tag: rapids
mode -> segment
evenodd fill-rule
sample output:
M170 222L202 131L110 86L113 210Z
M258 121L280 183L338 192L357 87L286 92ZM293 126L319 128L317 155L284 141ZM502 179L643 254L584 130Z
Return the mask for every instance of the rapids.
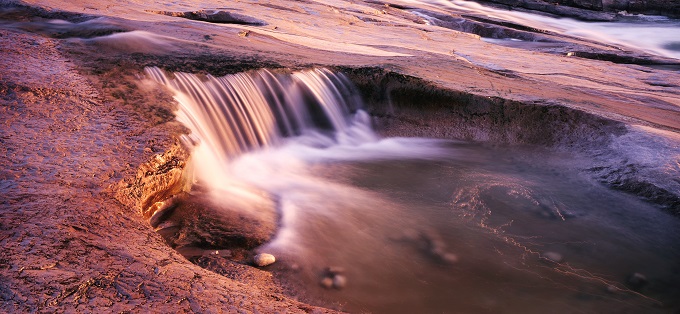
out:
M570 36L623 48L640 50L655 55L671 58L680 59L680 21L660 16L631 15L624 12L620 12L618 20L610 22L592 22L580 21L569 18L558 18L539 14L517 11L512 11L497 9L481 5L475 2L462 0L406 0L401 2L418 7L426 7L430 6L444 11L463 12L478 14L492 18L559 34Z
M433 312L453 313L508 312L538 313L553 312L654 312L677 308L680 294L680 222L637 197L605 188L580 170L590 162L583 156L534 147L490 147L477 143L421 138L381 138L371 129L371 121L348 78L325 69L313 69L284 75L265 70L220 77L175 73L172 78L157 68L147 68L147 75L172 90L179 105L176 117L193 132L184 141L195 148L192 155L196 184L217 192L210 196L221 202L234 202L228 198L242 198L242 211L258 209L256 197L243 192L253 187L273 197L280 215L279 229L274 239L257 250L277 255L277 263L269 267L289 289L289 293L307 301L354 312L399 313ZM323 288L319 283L330 276L342 278L335 288Z

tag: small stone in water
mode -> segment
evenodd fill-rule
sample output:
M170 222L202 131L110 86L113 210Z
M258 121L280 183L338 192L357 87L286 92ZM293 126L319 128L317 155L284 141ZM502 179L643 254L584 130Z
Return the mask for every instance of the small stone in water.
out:
M628 285L634 290L638 290L644 287L648 282L647 277L642 274L636 272L629 276L627 280Z
M332 286L336 289L341 289L345 287L346 285L347 280L345 276L341 275L335 275L332 280Z
M255 254L254 261L255 265L262 267L270 265L274 263L276 258L272 255L267 253L261 253L256 255Z
M554 262L558 263L562 261L563 258L561 254L556 252L546 252L542 254L542 257L551 261Z
M327 289L329 289L333 287L334 281L332 278L328 277L324 277L320 282L321 286Z
M457 262L458 262L458 256L452 253L446 253L441 256L442 261L448 264L453 264Z

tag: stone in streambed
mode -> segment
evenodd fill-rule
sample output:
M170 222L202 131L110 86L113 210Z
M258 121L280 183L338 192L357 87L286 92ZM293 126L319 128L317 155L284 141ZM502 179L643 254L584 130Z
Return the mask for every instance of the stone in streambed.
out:
M344 274L345 270L343 267L335 266L330 266L325 269L323 273L323 277L320 282L320 285L325 288L328 289L334 288L338 290L342 289L346 286L347 280L346 276Z
M333 278L328 277L325 277L320 281L320 285L325 288L327 289L331 289L333 286Z
M617 287L614 285L609 285L606 287L606 291L610 293L618 293L621 289Z
M456 254L450 253L446 253L442 255L441 254L441 259L444 263L449 264L454 264L458 262L458 257Z
M269 265L273 264L276 260L274 256L270 254L266 253L262 253L255 255L253 259L254 264L260 267L268 266Z
M333 288L338 290L342 289L346 286L347 282L347 280L346 276L338 274L335 275L325 276L321 279L320 284L323 288L329 289Z
M627 284L631 289L636 290L636 291L641 289L648 284L648 282L647 277L640 273L635 273L631 274L627 279Z
M338 275L335 275L332 280L332 284L333 288L338 289L342 289L346 286L347 280L345 276L343 275Z
M558 263L562 261L563 259L562 255L560 253L549 251L550 252L545 252L540 256L544 259L553 262Z

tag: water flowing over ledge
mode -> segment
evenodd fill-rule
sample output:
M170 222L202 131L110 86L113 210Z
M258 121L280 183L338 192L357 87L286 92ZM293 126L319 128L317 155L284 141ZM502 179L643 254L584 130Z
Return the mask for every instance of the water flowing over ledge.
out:
M663 288L650 297L621 302L638 294L643 285L625 282L631 268L604 269L600 260L614 257L640 269L644 267L615 249L603 250L597 256L579 253L598 243L616 249L618 241L649 243L659 241L671 243L675 237L652 226L676 224L647 204L588 181L588 171L581 172L591 157L568 153L566 158L548 150L517 147L490 149L473 143L422 138L379 138L373 130L366 109L377 115L373 120L384 126L384 120L416 128L416 132L432 132L427 126L394 119L415 112L403 106L410 101L407 82L400 87L392 83L394 100L381 110L373 101L365 109L354 87L345 76L322 68L285 74L264 70L217 77L178 73L168 75L156 67L145 70L154 81L169 87L178 103L177 118L192 131L183 141L192 150L189 168L196 185L189 194L153 203L149 211L151 224L180 252L195 262L219 273L205 252L227 252L230 259L247 263L248 253L233 248L239 244L252 251L273 253L278 257L273 272L308 291L309 303L328 298L317 280L335 280L328 286L343 289L348 279L352 287L329 297L360 301L348 305L347 309L395 310L389 303L361 298L370 291L409 296L414 286L436 297L449 286L452 273L473 291L494 291L501 288L478 283L473 265L483 263L485 269L512 276L525 276L539 268L538 277L524 277L541 291L548 291L546 301L534 304L537 311L553 307L553 302L575 302L565 292L585 284L587 292L604 299L586 305L594 309L611 306L649 308L652 303L665 302L673 293ZM494 101L486 98L466 98L461 112L485 110L455 123L435 119L441 112L427 109L441 101L461 102L452 95L436 97L424 88L416 97L424 103L420 111L425 122L476 134L471 139L516 142L506 137L494 138L496 116L506 116L497 132L522 134L524 127L538 134L535 143L555 148L575 148L582 152L593 148L589 141L575 142L577 135L558 134L560 116L570 128L578 124L579 134L591 136L599 145L613 146L625 138L638 136L632 129L620 134L619 126L582 112L543 106L503 103L504 111L496 112ZM658 271L645 270L647 276L666 276L674 267L666 262L678 253L675 247L667 254L643 245L635 249L654 261ZM230 219L235 219L258 232L256 241L235 239ZM602 227L605 222L609 231L577 246L570 244L583 234ZM455 302L464 308L475 309L483 302L475 292ZM423 263L434 268L419 276L395 276L393 272L403 268L415 272ZM451 306L443 299L429 304L433 311ZM499 303L507 303L519 296L499 293ZM645 228L645 235L634 235L620 230ZM430 287L417 285L423 276L436 283ZM612 203L620 203L615 217L607 210ZM264 216L274 209L279 215L276 222ZM342 272L329 272L325 266L341 265ZM262 227L264 221L276 224L276 232ZM473 250L466 247L495 247L497 251ZM603 150L598 153L601 161L614 153ZM422 309L423 298L407 305ZM503 269L506 263L513 264L517 273ZM495 278L511 286L513 281L502 276ZM384 260L375 268L376 251ZM237 212L239 217L224 218L226 212ZM403 261L404 255L412 255L413 263ZM557 134L546 141L546 130ZM464 275L451 269L471 270Z
M217 78L208 75L203 81L195 75L183 73L175 73L175 79L169 79L159 68L147 68L146 72L155 80L171 88L175 93L175 97L180 105L177 115L179 120L192 130L193 140L187 138L188 142L199 140L211 149L219 162L226 162L244 153L254 149L276 146L286 137L298 136L312 132L324 132L340 144L376 139L368 125L365 112L359 112L357 120L351 122L350 113L356 113L362 104L352 86L344 75L333 73L326 69L316 69L298 72L288 75L276 75L266 69L250 73L241 73ZM359 129L349 129L355 124L361 124Z

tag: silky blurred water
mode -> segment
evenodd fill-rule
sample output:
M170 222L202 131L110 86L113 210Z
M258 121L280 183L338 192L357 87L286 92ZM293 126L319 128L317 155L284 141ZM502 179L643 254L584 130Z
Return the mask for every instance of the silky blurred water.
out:
M255 216L271 200L280 216L275 237L256 251L275 254L277 261L271 268L290 293L308 302L354 312L397 313L488 313L604 312L631 313L668 311L680 309L680 221L637 197L612 190L593 180L587 170L593 162L576 154L535 147L502 147L456 141L421 138L381 138L371 129L371 118L364 110L351 85L343 75L320 69L285 74L257 71L218 78L176 73L172 79L154 67L146 72L158 82L171 87L180 106L177 118L193 132L184 142L193 148L191 162L197 184L211 192L202 194Z
M404 3L409 3L418 6L432 6L438 9L448 10L454 12L469 12L538 29L576 37L622 48L635 49L659 56L680 59L680 20L659 16L632 15L623 12L617 21L607 22L588 22L567 18L560 18L518 11L510 11L487 7L471 1L457 0L405 0Z
M619 313L662 312L680 307L680 222L637 198L605 188L579 172L580 158L567 154L557 154L535 148L489 148L477 144L421 139L399 139L398 144L377 142L366 148L358 147L347 149L301 147L294 142L280 149L243 156L233 164L234 174L239 179L276 195L283 215L282 230L274 241L259 250L280 256L274 272L299 290L306 290L305 301L323 300L349 312L402 313L476 313L615 312ZM332 266L346 269L347 286L339 290L321 287L320 282L327 274L324 269ZM627 279L635 273L643 274L649 282L639 287ZM558 263L541 256L562 256ZM411 157L396 152L411 152Z

